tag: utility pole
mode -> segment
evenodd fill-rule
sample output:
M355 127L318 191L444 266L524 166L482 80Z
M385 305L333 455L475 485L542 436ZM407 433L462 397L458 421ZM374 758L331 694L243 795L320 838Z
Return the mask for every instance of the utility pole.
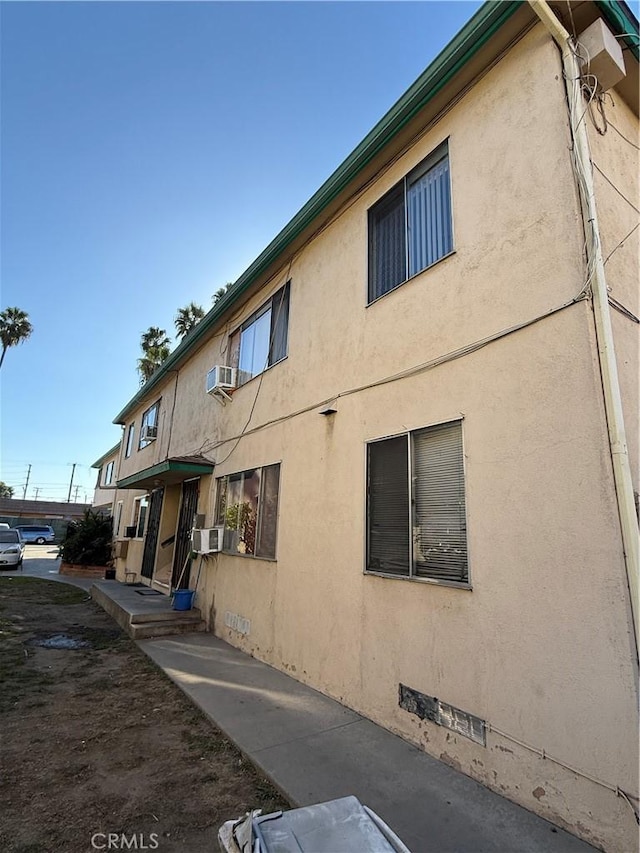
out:
M30 477L30 473L32 466L30 463L28 466L28 470L26 480L23 491L23 500L27 498L26 497L27 489Z
M38 501L38 496L40 489L40 487L35 487L34 492L35 490L34 500Z
M75 487L74 494L74 502L78 503L77 502L78 498L78 494L80 487L81 489L80 485L76 485Z
M67 503L69 503L71 498L71 494L73 483L74 474L76 466L76 463L74 463L73 462L70 482L68 495L67 499Z

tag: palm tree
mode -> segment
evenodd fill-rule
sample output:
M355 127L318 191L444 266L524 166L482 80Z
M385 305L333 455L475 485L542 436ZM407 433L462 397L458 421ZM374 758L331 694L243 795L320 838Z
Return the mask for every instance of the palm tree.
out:
M166 347L168 351L170 340L166 331L158 327L150 327L141 337L141 348L145 354L151 349Z
M220 288L212 295L212 300L214 307L226 293L229 289L232 286L233 282L227 282L224 286Z
M184 307L179 309L175 318L174 322L177 334L180 338L184 338L204 316L205 312L202 307L192 302Z
M140 384L142 385L152 376L155 371L166 359L169 355L170 351L170 340L165 330L158 327L150 327L141 337L141 347L143 355L138 361L138 371L140 375Z
M0 367L1 367L8 348L23 342L31 335L33 328L26 313L16 307L8 307L0 313L0 339L2 346L2 353L0 357Z

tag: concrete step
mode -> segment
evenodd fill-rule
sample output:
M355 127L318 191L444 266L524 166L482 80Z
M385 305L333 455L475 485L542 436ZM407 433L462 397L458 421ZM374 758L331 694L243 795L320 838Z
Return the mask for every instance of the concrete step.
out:
M166 610L158 610L154 612L134 613L130 613L130 624L140 624L148 622L172 621L177 617L186 621L198 622L202 619L200 609L194 608L188 611L177 611L170 608Z
M130 624L126 630L129 636L136 640L153 638L157 637L198 632L205 632L206 623L202 620L197 621L180 619L176 619L173 621L161 620L153 622L149 621L142 623Z
M118 624L131 638L138 639L203 631L205 627L199 608L185 611L173 610L169 596L138 596L135 591L116 581L105 581L93 584L90 591L93 598Z

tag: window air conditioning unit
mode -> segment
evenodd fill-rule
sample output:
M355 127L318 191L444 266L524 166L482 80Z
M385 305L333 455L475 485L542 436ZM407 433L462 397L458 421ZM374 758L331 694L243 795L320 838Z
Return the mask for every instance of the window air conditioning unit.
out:
M133 526L126 526L125 529L125 537L128 538L135 538L136 536L136 531L137 529L135 525L131 525Z
M141 435L141 441L154 441L157 437L157 426L146 425L142 428Z
M220 526L212 528L196 529L192 530L192 546L194 551L199 554L219 553L222 549L224 528Z
M231 389L235 389L237 385L237 369L228 366L220 365L215 365L207 374L206 389L207 393L212 394L221 391L225 391Z

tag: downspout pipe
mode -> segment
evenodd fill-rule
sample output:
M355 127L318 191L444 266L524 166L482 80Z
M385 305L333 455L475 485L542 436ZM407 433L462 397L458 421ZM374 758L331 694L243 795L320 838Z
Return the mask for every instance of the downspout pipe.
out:
M568 99L574 162L579 189L586 240L588 279L591 288L596 335L605 409L615 488L635 637L636 661L639 656L640 629L639 624L639 566L640 539L636 514L630 464L625 433L621 393L618 375L606 279L595 199L593 172L581 86L581 73L577 58L576 48L570 34L557 18L545 0L528 0L530 6L561 49L563 67Z

